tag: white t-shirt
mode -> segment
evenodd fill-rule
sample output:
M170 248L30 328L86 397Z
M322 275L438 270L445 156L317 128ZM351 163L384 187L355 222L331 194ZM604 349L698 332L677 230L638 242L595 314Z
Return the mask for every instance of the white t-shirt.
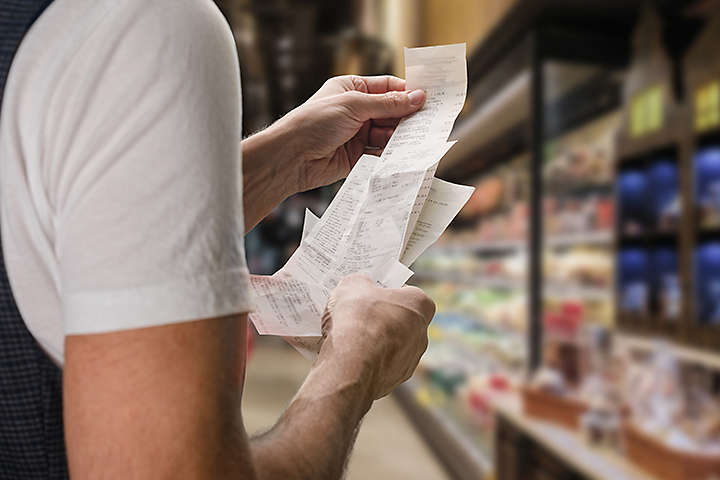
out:
M63 364L64 335L98 333L160 325L247 311L252 307L243 243L240 76L234 41L227 23L211 0L56 0L29 30L12 64L0 118L0 193L2 245L14 295L28 329L57 363Z

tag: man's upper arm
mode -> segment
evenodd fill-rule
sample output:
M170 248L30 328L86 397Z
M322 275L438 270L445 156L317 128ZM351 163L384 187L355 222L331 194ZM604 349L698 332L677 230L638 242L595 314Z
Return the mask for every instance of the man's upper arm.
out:
M62 318L66 335L64 375L65 426L69 464L73 478L223 478L236 469L250 477L251 461L240 417L240 399L245 350L246 312L250 307L249 283L243 248L239 73L231 33L212 3L187 0L152 2L132 0L118 3L68 64L68 74L58 81L59 114L48 120L48 156L52 156L48 192L55 211L56 277L63 307Z
M254 478L248 442L241 420L240 403L246 347L247 316L243 314L199 321L112 333L72 336L66 338L64 377L64 419L70 469L72 478Z
M213 3L195 0L129 1L116 3L112 12L79 49L67 69L83 73L83 81L72 83L64 77L57 87L57 97L66 100L58 109L65 113L48 121L49 193L55 216L55 243L65 334L104 333L220 316L250 310L250 287L244 255L239 69L230 29ZM68 134L66 125L74 125L76 130Z

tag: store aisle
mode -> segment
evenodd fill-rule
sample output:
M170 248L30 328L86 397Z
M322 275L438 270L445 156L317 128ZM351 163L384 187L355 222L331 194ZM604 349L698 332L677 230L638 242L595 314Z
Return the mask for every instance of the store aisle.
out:
M365 419L355 446L349 467L348 480L387 479L441 480L449 478L407 419L394 399L386 398L377 402ZM299 354L274 339L263 339L256 346L248 366L243 405L243 415L249 433L261 432L271 426L288 403L307 373L310 365Z

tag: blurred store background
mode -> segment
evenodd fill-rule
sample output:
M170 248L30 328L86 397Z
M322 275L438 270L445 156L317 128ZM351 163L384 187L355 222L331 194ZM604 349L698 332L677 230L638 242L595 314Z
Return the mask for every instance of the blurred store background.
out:
M245 136L254 133L304 101L331 75L403 73L402 47L465 42L468 47L468 99L451 137L460 140L439 165L438 177L476 186L473 197L439 242L415 263L412 282L421 286L437 301L437 313L430 330L430 345L414 378L374 408L362 429L348 478L479 479L720 479L720 1L714 0L364 0L346 1L216 0L234 28L242 69ZM281 340L257 337L249 368L245 412L251 431L270 427L310 367ZM305 206L321 216L337 185L291 197L246 237L250 271L268 275L282 266L299 242Z

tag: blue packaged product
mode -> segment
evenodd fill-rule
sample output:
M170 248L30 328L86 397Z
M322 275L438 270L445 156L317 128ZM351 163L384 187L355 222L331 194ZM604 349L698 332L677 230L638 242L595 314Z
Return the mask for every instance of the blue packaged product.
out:
M715 241L702 244L697 250L696 255L696 281L698 312L699 318L702 323L707 323L716 325L720 325L720 242Z
M678 265L678 255L674 248L667 247L662 247L655 250L652 255L652 287L656 296L660 315L667 319L676 319L680 316L681 300L681 296Z
M638 248L625 248L620 251L618 260L620 309L625 312L643 314L647 312L648 302L648 282L649 278L648 265L648 255L645 250Z
M652 212L653 222L656 227L661 230L676 229L680 214L680 201L678 183L678 172L677 165L672 161L668 159L661 159L654 162L648 169L649 186L652 196Z
M648 217L648 185L646 174L639 170L628 170L620 174L618 178L618 191L620 207L620 219L622 231L626 234L634 234L641 233L646 230Z
M709 146L699 150L695 155L694 159L695 169L695 191L697 204L699 208L701 224L706 227L715 227L720 226L720 146Z

